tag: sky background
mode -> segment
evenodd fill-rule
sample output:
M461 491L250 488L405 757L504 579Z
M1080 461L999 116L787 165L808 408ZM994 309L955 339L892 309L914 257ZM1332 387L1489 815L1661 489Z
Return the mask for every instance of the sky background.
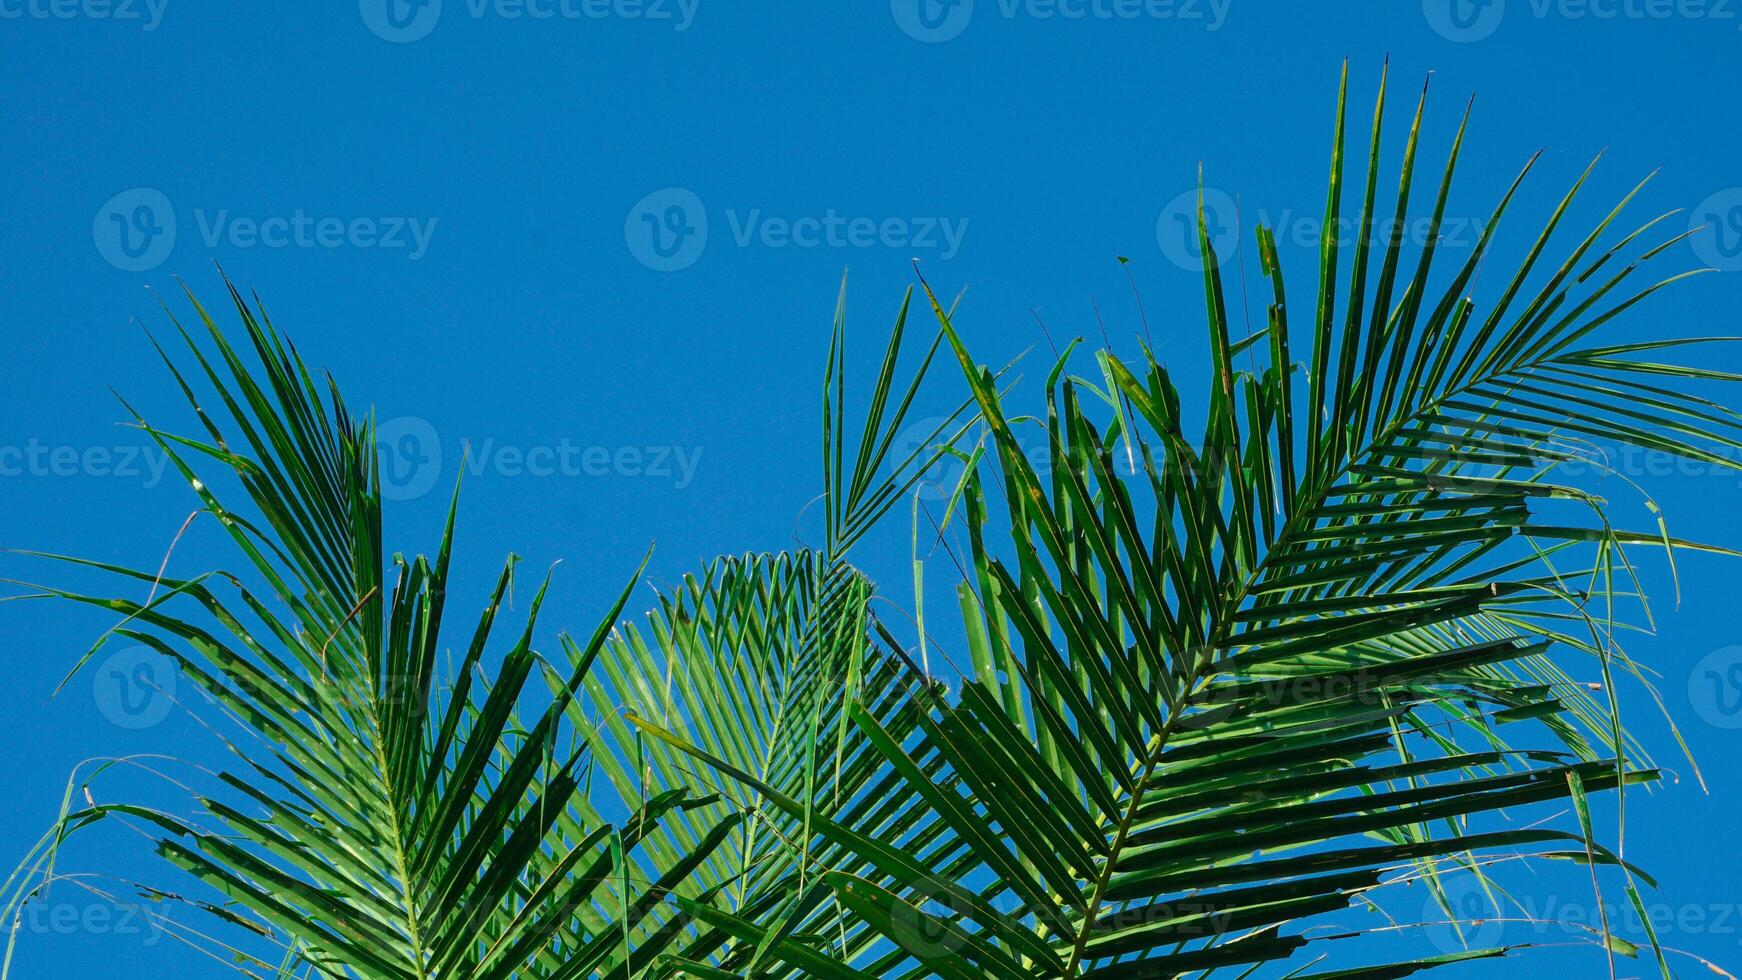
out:
M467 471L453 610L471 616L510 549L537 572L561 560L543 631L588 631L653 542L652 580L668 582L717 554L788 547L819 486L820 380L842 273L859 364L869 372L917 259L940 291L968 290L958 320L980 360L1000 364L1047 338L1098 337L1097 307L1116 348L1132 351L1139 315L1118 256L1128 256L1159 350L1196 400L1206 351L1201 287L1176 222L1201 173L1225 246L1258 273L1240 229L1271 222L1299 295L1310 281L1339 62L1351 58L1351 128L1362 128L1387 55L1397 118L1433 74L1421 159L1436 176L1468 98L1477 98L1447 227L1448 249L1461 249L1530 153L1544 151L1500 253L1515 256L1587 161L1608 149L1573 217L1581 232L1650 171L1635 216L1684 209L1666 227L1716 223L1669 256L1675 264L1719 266L1626 317L1627 337L1734 333L1742 287L1742 4L1734 0L1393 0L1340 6L1242 0L978 0L974 3L663 0L231 5L171 0L0 0L0 543L155 568L195 502L128 429L116 393L161 425L193 424L141 328L170 329L153 289L183 316L177 278L219 307L218 265L259 296L307 357L388 422L396 501L390 548L433 550L447 486ZM1635 727L1680 781L1629 799L1627 856L1655 872L1662 939L1737 971L1742 964L1742 663L1732 562L1684 555L1679 609L1661 560L1645 576L1660 596L1658 635L1637 641L1706 776L1703 792L1660 719L1631 694ZM54 816L73 766L97 755L151 752L216 763L220 754L185 715L139 712L113 670L87 672L50 694L107 620L57 604L0 603L0 704L9 737L0 762L0 857L9 868ZM160 937L133 911L68 887L22 925L14 976L228 976L224 967ZM1738 541L1737 475L1666 471L1638 472L1683 537ZM78 843L66 869L150 876L149 842L120 830ZM1600 954L1565 945L1503 967L1475 965L1444 976L1606 975ZM1591 918L1588 877L1518 878L1547 912ZM904 527L865 556L897 601L911 605ZM172 575L231 562L216 536L197 524L173 554ZM0 576L42 579L56 569L0 554ZM1618 521L1650 527L1639 498L1615 488ZM1576 934L1524 929L1503 939L1568 945ZM929 392L915 418L943 411L959 384ZM1622 976L1656 975L1649 963L1622 961ZM1737 370L1738 354L1716 350L1708 363Z

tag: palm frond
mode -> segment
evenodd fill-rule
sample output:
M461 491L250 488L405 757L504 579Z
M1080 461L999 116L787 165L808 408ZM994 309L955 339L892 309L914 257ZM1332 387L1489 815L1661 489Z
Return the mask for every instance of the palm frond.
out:
M433 560L386 553L373 422L353 417L331 381L319 384L255 304L230 290L247 344L235 346L196 302L204 340L183 331L193 370L164 357L204 426L198 438L139 423L183 475L244 565L187 579L70 558L147 598L39 589L122 617L94 648L119 638L158 650L190 678L236 763L193 791L198 814L96 798L105 764L75 780L61 819L6 886L8 913L57 881L61 845L87 826L122 820L153 835L165 860L205 883L217 899L185 898L268 948L212 947L248 976L462 977L1203 978L1216 975L1393 978L1520 951L1487 947L1328 971L1322 959L1365 960L1369 929L1316 929L1416 882L1446 905L1449 876L1484 878L1495 861L1567 861L1620 877L1636 909L1646 877L1594 823L1589 796L1657 781L1660 773L1620 722L1616 686L1624 674L1650 682L1619 642L1635 618L1651 623L1635 555L1722 548L1612 524L1607 502L1567 474L1617 445L1723 466L1742 448L1742 415L1690 389L1741 377L1666 361L1711 338L1624 343L1597 332L1685 273L1640 277L1679 237L1654 240L1661 217L1615 232L1638 187L1551 261L1590 169L1560 199L1494 299L1477 302L1473 286L1535 160L1500 197L1474 251L1448 267L1437 245L1465 132L1460 124L1432 202L1426 244L1405 261L1426 90L1409 127L1393 206L1380 196L1387 87L1381 82L1353 224L1359 237L1344 245L1346 67L1311 311L1293 316L1273 230L1257 228L1258 261L1269 295L1265 329L1236 340L1222 264L1198 209L1212 384L1196 438L1172 375L1154 355L1095 354L1095 382L1073 372L1074 343L1048 373L1039 417L973 357L948 307L921 281L937 330L913 370L902 369L913 291L904 298L860 419L851 422L844 288L824 376L820 541L784 552L723 557L659 593L642 623L624 621L643 563L596 627L547 658L535 649L542 585L516 625L498 624L515 578L510 558L451 670L441 663L457 498ZM971 667L952 693L871 612L877 588L853 562L854 549L946 453L968 464L945 515L969 541L959 599ZM960 367L968 396L909 451L905 419L938 355ZM1637 952L1605 928L1596 950ZM970 452L957 444L978 425L986 439Z
M1265 344L1234 341L1222 271L1200 208L1199 233L1213 362L1205 432L1193 442L1170 373L1150 353L1133 363L1101 352L1102 392L1058 366L1046 389L1044 466L1025 453L1017 416L934 296L931 303L992 438L1003 499L989 501L981 474L970 475L962 502L974 561L963 594L974 672L956 698L933 705L910 738L854 704L850 716L898 775L902 823L812 818L815 836L863 857L866 871L827 875L837 897L887 940L885 948L835 947L836 959L873 975L968 977L1178 977L1247 970L1351 943L1361 931L1312 934L1307 925L1353 905L1380 904L1388 886L1419 879L1439 893L1442 876L1506 856L1574 861L1637 873L1583 827L1501 823L1500 812L1550 815L1550 805L1659 778L1620 724L1612 697L1618 665L1633 669L1617 642L1637 549L1718 548L1610 526L1604 501L1555 474L1599 444L1637 446L1717 465L1737 443L1737 415L1673 386L1715 373L1631 359L1679 343L1587 347L1592 333L1681 274L1635 289L1629 281L1670 243L1651 244L1620 260L1657 222L1602 246L1618 205L1537 285L1530 285L1584 178L1561 201L1493 305L1482 310L1467 291L1524 176L1502 196L1476 250L1436 289L1435 246L1464 132L1454 142L1414 274L1400 275L1422 109L1411 126L1392 221L1376 219L1384 89L1381 84L1353 246L1324 235L1309 342L1293 336L1274 234L1259 228L1260 261L1270 286L1268 365L1239 368L1235 348L1255 359ZM719 753L644 720L648 733L771 795L773 789ZM1509 951L1494 949L1307 976L1394 977ZM1326 228L1338 228L1343 200L1344 100L1339 98ZM1296 350L1307 350L1305 386L1294 382Z
M573 663L547 699L529 698L528 683L551 667L533 646L542 585L519 626L500 625L516 562L504 567L451 673L441 663L457 495L435 559L384 555L374 425L349 415L335 387L319 385L270 324L232 289L232 298L257 364L253 367L195 302L214 355L182 331L192 358L223 409L209 414L186 376L165 356L206 430L204 439L183 438L141 421L246 561L246 571L178 580L116 566L95 566L152 597L145 601L48 589L43 592L115 612L123 618L97 645L121 638L148 646L176 663L207 705L247 737L240 744L223 736L236 762L197 795L198 818L132 802L98 802L69 812L17 880L12 907L52 881L52 858L67 835L106 818L126 820L158 837L161 857L209 885L227 903L210 910L242 909L282 953L239 956L236 969L251 976L284 975L279 957L326 975L392 978L629 975L673 941L686 921L667 900L677 881L640 877L633 863L651 834L704 803L683 788L650 796L616 824L599 817L582 790L593 760L592 735L565 720L630 593L636 572L601 625L583 642L567 640ZM736 814L696 841L672 868L702 863L730 837ZM228 472L247 502L234 507L207 469Z

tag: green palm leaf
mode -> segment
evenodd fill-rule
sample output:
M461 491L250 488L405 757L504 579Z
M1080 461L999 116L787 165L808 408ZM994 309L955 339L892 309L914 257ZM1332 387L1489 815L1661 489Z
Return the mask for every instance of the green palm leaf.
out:
M1404 262L1425 96L1412 117L1394 204L1381 197L1382 81L1350 245L1323 237L1311 314L1292 317L1273 232L1256 230L1269 297L1265 329L1236 341L1221 264L1199 213L1212 385L1195 438L1170 371L1153 356L1095 355L1095 382L1073 373L1074 344L1047 375L1043 413L1031 417L971 354L946 307L923 289L939 328L912 371L901 367L912 293L904 299L862 412L851 425L844 289L824 380L820 542L786 552L723 557L660 592L641 622L624 621L639 569L598 625L546 658L534 646L543 586L515 625L498 624L515 578L510 559L470 632L443 631L457 501L433 560L386 553L373 422L352 416L331 382L318 383L270 323L232 289L246 345L233 345L196 303L206 340L183 333L194 369L171 367L205 430L192 439L144 423L243 559L242 570L184 579L64 558L115 577L144 600L38 588L123 618L84 658L115 637L150 646L175 662L222 721L214 727L237 762L200 783L186 811L97 798L106 764L74 780L62 818L7 884L8 912L55 884L61 845L86 826L125 820L213 896L185 898L265 949L184 933L249 976L466 977L1246 977L1398 977L1519 951L1488 947L1328 972L1322 958L1370 960L1362 930L1316 928L1418 881L1452 913L1445 882L1507 860L1574 862L1621 877L1636 909L1643 875L1602 838L1587 797L1655 781L1659 773L1619 721L1615 686L1622 672L1650 683L1619 642L1634 615L1650 623L1633 555L1710 546L1611 525L1606 502L1565 475L1616 444L1720 466L1742 445L1742 415L1683 389L1736 376L1665 362L1698 340L1609 343L1596 332L1684 273L1635 281L1676 239L1653 241L1658 219L1613 233L1636 189L1554 260L1582 175L1489 304L1470 291L1525 175L1502 195L1475 251L1447 270L1436 245L1465 131L1460 127L1433 200L1427 244ZM958 596L971 667L952 693L872 614L875 586L853 563L853 550L945 453L968 463L945 514L969 540ZM896 449L929 368L940 354L960 366L968 397L913 450ZM1344 206L1345 69L1324 228L1339 228ZM1597 948L1638 953L1605 929ZM975 425L986 438L970 451L956 446Z
M851 718L899 777L903 825L877 825L842 814L812 824L821 840L856 850L869 867L829 878L839 898L888 941L883 948L833 946L836 959L877 976L1180 977L1252 970L1353 941L1360 933L1305 931L1325 913L1381 902L1389 886L1417 879L1439 894L1442 875L1509 857L1579 861L1633 872L1584 828L1508 829L1499 812L1524 813L1658 778L1604 701L1568 674L1596 669L1611 699L1616 664L1634 670L1616 641L1636 547L1707 547L1610 526L1602 500L1555 476L1595 443L1638 446L1716 465L1737 445L1736 415L1665 384L1713 373L1630 359L1673 344L1584 347L1591 333L1679 275L1636 289L1627 281L1668 244L1648 245L1605 279L1602 272L1656 224L1599 247L1618 206L1536 286L1527 287L1579 187L1562 201L1490 310L1465 294L1519 183L1500 202L1479 246L1438 290L1431 243L1409 277L1399 275L1422 109L1412 123L1392 221L1376 219L1383 85L1352 248L1325 236L1308 345L1291 336L1282 270L1270 231L1259 229L1260 261L1272 285L1267 366L1238 367L1236 349L1255 359L1264 344L1233 341L1221 268L1199 215L1214 372L1202 439L1189 440L1177 390L1161 363L1098 355L1104 392L1055 367L1042 422L1021 422L934 298L933 307L991 435L1003 494L989 501L981 474L970 475L962 499L974 560L962 592L974 669L958 696L933 706L910 737L855 706ZM1333 973L1288 975L1394 977L1509 951L1496 949ZM754 786L757 778L719 753L645 721L649 733ZM1337 228L1343 196L1343 112L1340 101L1326 228ZM1462 129L1432 208L1434 229L1443 217ZM1304 392L1289 351L1310 349ZM1034 436L1046 440L1044 466L1023 449ZM1569 520L1557 500L1584 509L1588 522Z
M274 329L231 292L259 367L251 368L201 309L215 357L184 334L197 366L222 405L227 424L201 409L205 440L177 437L143 423L247 561L247 574L213 573L182 582L120 567L98 566L153 594L146 602L45 589L45 593L115 611L124 618L98 645L118 637L148 645L174 661L216 709L248 737L233 744L237 764L195 797L200 819L131 803L97 803L69 812L15 880L12 907L53 882L53 856L69 833L106 818L125 819L157 836L162 858L206 883L284 951L273 956L237 951L236 969L250 975L284 975L303 967L334 977L576 977L632 973L676 940L688 919L667 900L688 865L700 864L728 839L738 816L716 822L673 866L675 880L645 878L634 863L653 832L704 804L683 788L649 796L618 824L603 820L584 794L593 736L565 720L630 593L628 585L603 623L585 642L567 641L573 663L547 699L528 698L527 683L552 667L533 648L533 630L544 591L541 585L522 625L498 628L515 563L504 568L451 674L440 667L455 512L433 560L384 556L374 427L349 415L335 388L322 391ZM250 506L235 509L201 467L230 472ZM193 385L171 365L197 410ZM501 667L486 673L487 652Z

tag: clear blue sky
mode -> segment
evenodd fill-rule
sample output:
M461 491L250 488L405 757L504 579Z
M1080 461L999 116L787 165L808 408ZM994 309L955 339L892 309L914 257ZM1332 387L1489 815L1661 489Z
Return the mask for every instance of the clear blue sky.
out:
M110 387L154 418L189 423L136 322L166 325L147 286L172 294L176 275L216 303L214 261L255 289L312 362L332 368L357 406L376 405L407 462L393 548L431 549L443 494L472 442L455 613L469 615L509 548L535 569L563 560L545 622L585 630L655 538L654 578L667 581L716 553L786 547L796 514L817 491L818 390L831 309L843 269L860 350L872 357L917 257L940 288L970 287L961 320L981 360L998 363L1042 339L1030 311L1037 308L1056 337L1095 332L1091 296L1126 349L1137 319L1116 255L1130 256L1162 353L1184 375L1204 363L1200 283L1179 265L1172 213L1202 164L1206 186L1282 227L1285 267L1308 271L1312 218L1322 207L1336 69L1348 55L1360 121L1388 53L1400 106L1434 73L1424 157L1438 166L1467 97L1478 95L1451 228L1482 218L1529 153L1546 151L1520 213L1542 216L1592 155L1610 148L1577 215L1587 225L1645 173L1662 168L1637 211L1698 210L1721 224L1677 260L1737 267L1742 231L1742 4L1732 0L1395 0L1342 6L1237 0L980 0L973 4L556 0L234 5L176 0L0 0L0 542L154 567L194 502L145 457ZM1742 961L1741 875L1742 669L1724 647L1737 642L1734 564L1686 557L1678 611L1659 568L1660 634L1633 647L1652 664L1712 787L1703 794L1643 704L1635 722L1681 783L1631 800L1628 856L1659 875L1664 940L1734 968ZM87 674L51 702L53 686L105 621L55 605L0 604L7 744L0 757L0 857L8 867L53 815L73 764L100 753L161 752L217 760L195 725L178 715L145 727ZM71 888L62 911L25 925L18 976L226 975ZM1630 318L1632 336L1736 332L1742 270L1699 278ZM1742 539L1737 477L1668 475L1649 482L1682 536ZM120 830L81 843L68 867L143 875L147 842ZM1599 957L1570 950L1520 962L1567 977L1603 973ZM204 569L225 557L197 527L176 551L172 571ZM909 603L899 535L870 565ZM1579 877L1540 879L1562 906L1589 907ZM1646 526L1637 498L1617 493L1617 517ZM29 577L49 570L0 555L0 574Z

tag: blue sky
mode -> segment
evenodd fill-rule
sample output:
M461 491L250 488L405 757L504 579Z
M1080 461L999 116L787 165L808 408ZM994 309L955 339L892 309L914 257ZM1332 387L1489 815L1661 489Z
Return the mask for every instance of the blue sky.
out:
M1742 272L1742 102L1737 99L1742 4L1734 0L1402 0L1342 6L1235 0L873 0L857 4L696 0L443 0L234 6L178 0L0 0L0 255L0 542L155 568L194 503L130 431L112 389L154 419L190 424L139 326L167 327L151 287L178 309L176 276L214 304L222 291L213 262L258 293L311 362L331 368L353 401L388 420L398 481L394 548L432 549L446 485L467 471L459 596L480 600L508 549L536 570L562 560L545 622L586 630L653 541L652 577L666 582L719 553L789 546L796 516L817 491L821 367L842 272L859 352L873 358L917 259L940 289L968 289L960 321L980 360L999 364L1052 336L1097 335L1097 307L1122 350L1137 332L1137 310L1117 256L1128 256L1161 353L1188 382L1204 359L1201 288L1177 229L1199 170L1227 247L1259 218L1276 226L1290 276L1310 275L1338 67L1349 56L1359 121L1389 55L1398 105L1433 73L1422 158L1438 167L1469 96L1477 98L1446 234L1465 240L1531 152L1545 154L1520 203L1538 221L1595 154L1608 150L1574 216L1587 226L1650 171L1637 213L1679 210L1717 226L1678 248L1682 264L1719 266L1629 317L1629 336L1734 332ZM1642 699L1635 723L1680 783L1630 798L1628 856L1659 876L1664 939L1735 970L1742 961L1742 844L1733 833L1742 792L1742 675L1730 563L1684 557L1679 610L1658 567L1659 635L1638 641L1704 770L1704 793ZM131 714L124 692L87 673L50 701L55 685L105 621L61 606L0 603L9 748L0 755L0 855L20 855L58 808L67 774L80 759L126 751L217 758L192 721ZM70 889L20 936L17 975L226 975L220 966L154 936L137 917ZM1736 541L1737 476L1670 472L1645 475L1680 535ZM122 831L91 838L69 859L81 869L147 874L146 841ZM172 570L201 570L227 557L197 525L175 551ZM869 564L906 601L904 534L895 534ZM1524 961L1580 977L1601 971L1600 957L1567 948ZM1592 904L1576 877L1539 886L1575 912ZM45 568L0 555L0 575L39 577ZM1625 497L1616 517L1649 527L1650 513ZM1522 220L1501 255L1528 247Z

